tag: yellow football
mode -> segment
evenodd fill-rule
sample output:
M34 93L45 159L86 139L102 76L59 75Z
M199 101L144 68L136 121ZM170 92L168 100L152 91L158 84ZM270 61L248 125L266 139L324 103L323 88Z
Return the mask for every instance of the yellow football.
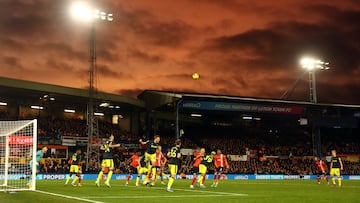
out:
M199 79L200 75L197 73L193 73L192 76L193 79L195 80Z

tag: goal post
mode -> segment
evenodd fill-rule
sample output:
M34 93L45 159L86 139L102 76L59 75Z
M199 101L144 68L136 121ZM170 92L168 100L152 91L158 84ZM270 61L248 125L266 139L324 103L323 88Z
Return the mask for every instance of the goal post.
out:
M36 160L37 142L37 119L32 120L10 121L0 121L0 191L11 191L34 190L36 189L36 178L37 164Z

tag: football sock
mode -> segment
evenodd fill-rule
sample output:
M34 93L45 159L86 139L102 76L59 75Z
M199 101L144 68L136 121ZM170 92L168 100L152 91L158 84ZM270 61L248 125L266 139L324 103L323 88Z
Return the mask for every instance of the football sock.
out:
M105 181L110 182L113 172L111 169L110 172L108 174L107 180Z
M75 176L74 180L72 181L73 185L79 178L78 176Z
M172 185L174 181L174 178L170 177L169 180L167 187L170 188L171 188Z
M71 178L71 175L69 175L66 180L65 184L68 184Z
M98 175L97 181L100 181L102 177L104 172L102 171L100 171Z
M192 183L191 183L193 186L197 178L195 174L192 180Z
M204 177L205 176L201 175L199 180L200 184L203 184L203 181Z
M136 181L136 185L139 185L140 180L140 176L137 176Z

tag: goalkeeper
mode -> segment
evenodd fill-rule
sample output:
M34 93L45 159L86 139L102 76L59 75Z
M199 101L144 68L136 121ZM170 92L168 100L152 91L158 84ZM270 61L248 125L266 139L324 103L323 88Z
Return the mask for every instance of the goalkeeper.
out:
M42 148L42 149L37 151L36 154L36 174L40 172L40 168L39 163L41 159L42 157L43 159L44 154L46 154L48 150L49 149L45 146L43 147ZM32 175L30 175L29 182L28 184L27 184L29 188L32 188ZM33 164L33 160L30 160L29 167L30 165L30 170L32 171Z

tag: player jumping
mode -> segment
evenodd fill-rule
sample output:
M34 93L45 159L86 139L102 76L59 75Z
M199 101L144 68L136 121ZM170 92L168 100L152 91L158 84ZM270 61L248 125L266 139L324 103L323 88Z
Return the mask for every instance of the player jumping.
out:
M154 138L154 140L149 140L144 142L142 139L139 139L139 141L142 145L146 145L147 143L147 149L144 156L145 156L145 161L148 165L148 175L146 181L145 179L145 183L146 185L149 181L149 179L151 176L152 167L155 165L156 157L156 149L158 148L160 140L160 136L159 135L155 135Z
M104 151L103 158L101 166L102 167L100 173L99 171L98 177L95 183L95 185L99 187L100 185L100 180L104 174L105 168L109 168L108 177L107 175L107 180L105 181L105 185L110 188L110 182L113 172L114 168L113 153L113 149L116 147L120 147L120 144L113 144L114 139L114 135L110 134L109 138L99 149Z
M74 172L76 174L74 179L73 180L71 184L72 186L76 186L76 181L78 181L80 177L80 174L79 165L81 161L81 150L79 149L77 149L75 153L72 156L70 170L69 174L64 185L67 185L69 182ZM79 182L80 183L81 179Z
M229 168L229 164L228 164L226 156L223 154L222 153L220 149L219 150L218 148L217 153L214 157L215 171L214 175L213 184L212 183L211 187L217 187L222 174L225 170L225 168L227 169Z

